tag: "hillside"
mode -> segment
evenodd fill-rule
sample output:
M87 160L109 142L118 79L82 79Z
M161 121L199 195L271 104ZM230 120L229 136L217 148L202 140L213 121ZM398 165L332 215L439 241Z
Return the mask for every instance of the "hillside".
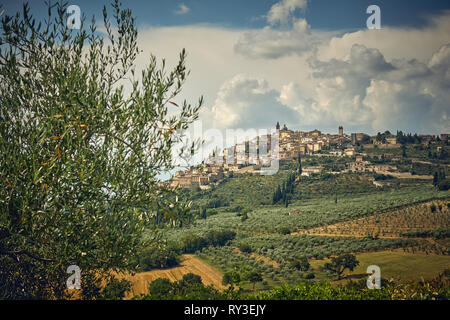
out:
M329 258L340 254L349 253L355 254L360 263L352 274L365 276L364 268L371 264L379 264L385 272L384 276L394 277L403 281L420 280L421 276L432 278L445 270L448 263L448 246L445 239L428 239L411 236L405 236L405 232L448 228L450 191L438 191L428 180L391 178L381 189L372 183L373 173L343 173L335 175L326 172L296 179L295 186L289 195L288 208L283 204L272 204L273 193L279 185L283 186L288 176L296 171L293 163L283 163L282 170L274 176L264 177L254 174L237 174L226 179L218 186L206 191L189 191L196 196L195 205L200 208L215 199L221 199L216 208L216 214L200 219L180 229L168 229L165 234L169 242L175 247L193 235L201 237L214 230L232 230L237 233L235 239L222 246L201 246L195 251L195 255L205 262L224 273L239 269L242 274L255 271L262 275L262 281L256 284L256 290L262 291L285 284L295 285L300 281L334 281L334 277L320 267ZM307 272L293 268L293 262L304 257L310 261L311 267ZM240 285L250 294L252 285L244 280ZM239 249L245 247L245 253ZM345 281L356 278L352 276Z

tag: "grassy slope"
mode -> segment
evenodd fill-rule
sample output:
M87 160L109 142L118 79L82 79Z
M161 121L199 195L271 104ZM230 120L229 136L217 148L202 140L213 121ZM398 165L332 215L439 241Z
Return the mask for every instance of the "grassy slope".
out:
M445 269L450 268L450 256L434 255L428 255L420 253L405 253L401 251L381 251L377 252L361 253L356 255L357 259L361 264L352 272L346 270L345 274L353 275L352 279L367 278L366 270L369 265L378 265L381 270L381 278L388 279L392 278L404 281L419 281L422 277L427 280L436 276ZM313 260L310 262L312 267L316 269L330 260L326 259L324 260Z
M278 185L282 183L286 178L288 174L286 171L280 171L278 174L270 176L262 176L258 174L235 174L235 177L227 179L227 180L216 187L212 194L230 201L233 205L252 206L271 203L273 193Z

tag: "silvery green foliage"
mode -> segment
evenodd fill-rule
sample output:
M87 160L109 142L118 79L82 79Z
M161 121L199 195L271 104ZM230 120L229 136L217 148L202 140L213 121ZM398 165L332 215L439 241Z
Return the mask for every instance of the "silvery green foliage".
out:
M166 71L164 60L159 68L156 57L151 56L140 77L135 76L134 65L138 52L136 23L129 10L123 10L117 1L112 3L113 25L110 21L106 7L103 11L106 34L97 32L94 18L89 28L85 28L83 16L80 31L67 27L67 4L48 5L48 16L44 22L35 22L26 4L22 14L13 17L3 14L0 30L0 195L0 298L41 298L64 297L67 277L66 270L69 265L78 265L82 271L82 283L87 275L109 270L122 270L134 267L134 258L143 244L142 233L156 212L164 214L164 219L175 225L189 214L189 205L177 198L167 186L158 184L157 175L172 168L173 153L172 146L179 141L179 135L197 118L202 99L193 107L185 101L177 104L174 99L179 93L188 73L185 67L185 50L181 52L178 63L172 71Z

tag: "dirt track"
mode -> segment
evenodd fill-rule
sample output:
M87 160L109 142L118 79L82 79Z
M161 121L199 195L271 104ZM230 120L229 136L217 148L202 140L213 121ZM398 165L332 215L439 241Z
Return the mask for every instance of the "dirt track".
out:
M135 274L134 276L128 275L123 277L132 282L132 288L126 297L127 298L144 293L148 293L148 287L149 283L158 278L167 278L172 282L181 279L185 273L193 273L201 276L202 282L206 285L212 285L218 289L222 289L226 287L222 285L222 280L223 274L219 271L193 255L185 254L182 258L180 266L172 268L154 270Z

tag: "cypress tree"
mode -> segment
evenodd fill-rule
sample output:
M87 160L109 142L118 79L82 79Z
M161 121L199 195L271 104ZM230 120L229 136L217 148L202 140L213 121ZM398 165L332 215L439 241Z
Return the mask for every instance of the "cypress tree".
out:
M300 151L298 154L298 175L301 176L302 172L301 156Z
M439 180L438 175L438 174L436 171L434 174L433 181L433 185L436 186L437 186Z
M278 185L277 192L276 202L278 202L282 197L282 193L280 187L280 185Z

